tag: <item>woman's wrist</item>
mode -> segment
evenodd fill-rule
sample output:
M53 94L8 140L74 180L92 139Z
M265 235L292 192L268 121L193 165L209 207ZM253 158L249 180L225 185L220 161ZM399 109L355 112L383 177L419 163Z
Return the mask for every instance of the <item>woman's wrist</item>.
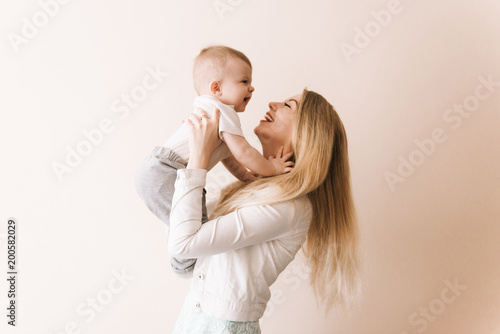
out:
M188 169L208 169L209 157L208 157L203 154L199 155L195 155L191 154L189 161L186 167Z

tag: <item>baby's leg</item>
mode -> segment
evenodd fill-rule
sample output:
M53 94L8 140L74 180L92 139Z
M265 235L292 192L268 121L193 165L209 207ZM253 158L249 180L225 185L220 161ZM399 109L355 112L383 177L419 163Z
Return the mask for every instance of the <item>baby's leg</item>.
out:
M170 225L170 213L172 205L173 196L175 189L175 184L178 168L185 168L185 162L175 159L180 159L176 154L162 147L156 147L153 151L142 163L136 175L135 184L138 193L150 211L169 227Z
M177 154L163 147L156 147L152 153L143 161L136 176L136 189L150 211L154 214L170 228L170 214L178 169L186 167L186 162L181 159ZM170 258L172 269L178 276L185 277L190 277L197 259L179 259L172 257ZM202 204L202 224L208 220L206 206L205 189L203 189Z

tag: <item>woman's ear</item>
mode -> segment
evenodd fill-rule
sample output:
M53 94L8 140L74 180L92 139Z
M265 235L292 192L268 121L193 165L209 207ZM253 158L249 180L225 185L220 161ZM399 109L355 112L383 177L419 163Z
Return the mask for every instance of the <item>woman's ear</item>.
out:
M222 95L221 86L219 81L214 81L210 82L210 90L213 95L218 96Z

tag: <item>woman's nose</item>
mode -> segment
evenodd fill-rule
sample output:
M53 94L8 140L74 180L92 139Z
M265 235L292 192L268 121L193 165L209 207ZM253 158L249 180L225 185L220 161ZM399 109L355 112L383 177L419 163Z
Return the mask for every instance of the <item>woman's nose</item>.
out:
M274 111L276 111L284 106L284 103L282 102L270 102L269 105L270 109Z

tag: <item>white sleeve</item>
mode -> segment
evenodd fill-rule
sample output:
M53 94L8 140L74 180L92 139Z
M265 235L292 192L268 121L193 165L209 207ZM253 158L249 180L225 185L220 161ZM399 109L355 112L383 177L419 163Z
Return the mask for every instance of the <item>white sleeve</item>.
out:
M234 110L223 110L226 109L231 109L229 108L220 108L219 129L219 137L223 140L222 133L223 131L244 137L241 127L240 119L237 114Z
M168 243L168 248L170 255L180 258L194 258L212 255L245 247L281 238L289 234L294 227L294 205L290 202L286 202L270 205L245 207L228 214L209 221L202 225L201 221L202 211L201 207L202 191L205 184L207 170L199 169L182 169L178 171L170 218L170 227Z
M198 96L195 100L193 104L194 107L203 109L211 118L213 115L213 104L220 110L219 127L219 137L223 139L221 134L223 131L244 137L241 127L240 119L236 111L231 106L224 104L215 98L203 96ZM195 109L194 113L200 116Z

